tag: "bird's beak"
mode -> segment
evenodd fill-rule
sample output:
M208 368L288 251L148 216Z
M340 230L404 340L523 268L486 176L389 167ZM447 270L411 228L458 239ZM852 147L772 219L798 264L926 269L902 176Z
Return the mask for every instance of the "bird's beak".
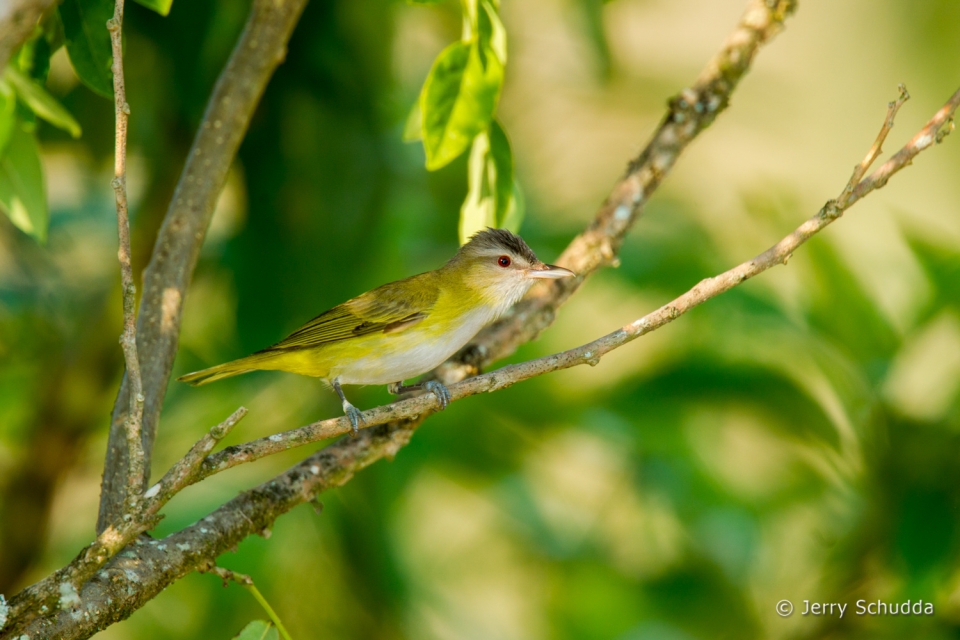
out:
M532 268L527 271L527 277L535 279L557 279L575 276L575 273L567 269L557 266L544 264L539 267Z

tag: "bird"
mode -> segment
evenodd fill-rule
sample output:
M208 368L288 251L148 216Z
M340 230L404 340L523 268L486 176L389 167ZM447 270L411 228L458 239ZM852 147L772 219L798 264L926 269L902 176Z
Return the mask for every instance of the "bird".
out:
M536 282L576 276L571 270L541 262L521 237L502 228L488 228L473 235L447 263L437 269L385 284L325 311L276 344L240 359L181 376L178 380L196 386L257 370L278 370L319 378L335 390L356 435L363 416L347 399L341 385L387 385L389 392L396 395L417 391L434 393L442 411L451 400L450 391L436 379L404 386L404 382L432 370L462 348L484 327L497 319L521 299Z

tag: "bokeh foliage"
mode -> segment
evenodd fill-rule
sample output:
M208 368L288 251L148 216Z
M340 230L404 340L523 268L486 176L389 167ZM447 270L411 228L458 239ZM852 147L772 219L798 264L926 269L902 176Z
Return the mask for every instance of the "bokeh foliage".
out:
M279 520L269 539L248 539L222 565L252 575L294 638L608 638L622 640L713 638L950 638L960 631L960 477L960 232L957 140L949 138L776 270L737 288L590 368L568 371L460 402L430 419L394 461L373 466L322 499L322 512L304 507ZM325 308L383 282L437 266L457 248L459 212L468 190L468 153L429 173L422 148L401 141L409 113L436 56L462 33L461 7L452 1L422 7L381 0L313 0L253 121L215 219L187 303L177 374L248 353L269 344ZM761 251L834 196L868 146L898 81L912 91L887 148L903 142L955 87L951 63L960 53L960 16L951 0L922 3L860 0L821 6L805 2L785 33L764 50L728 112L695 144L654 199L623 249L620 268L593 277L540 340L521 349L514 360L573 346L638 317L701 280ZM110 191L113 104L80 85L62 53L52 56L45 88L83 128L80 139L36 119L50 212L49 240L43 247L2 219L0 232L0 591L8 593L68 561L92 534L109 411L122 369L114 210ZM740 14L742 1L699 2L508 0L501 8L511 55L497 116L511 136L514 170L528 191L523 236L549 261L581 227L661 114L663 100L692 79ZM144 265L211 87L246 17L246 2L175 2L166 18L130 3L125 24L135 261ZM198 390L172 383L158 439L156 471L175 460L202 432L242 403L252 410L231 441L268 434L340 411L334 396L310 379L259 372ZM103 638L230 638L263 613L247 592L208 576L189 576ZM159 534L190 524L229 497L306 455L297 450L194 486L170 505ZM863 617L849 612L859 600L932 601L935 616ZM850 603L844 619L800 616L805 600ZM352 390L359 407L387 401L384 389ZM773 612L783 597L799 608L789 619Z

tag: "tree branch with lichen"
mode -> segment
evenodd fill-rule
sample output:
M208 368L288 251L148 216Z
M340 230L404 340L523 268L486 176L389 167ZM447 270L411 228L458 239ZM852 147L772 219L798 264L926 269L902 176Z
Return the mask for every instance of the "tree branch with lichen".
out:
M62 608L64 593L75 594L109 561L140 535L153 528L160 520L159 511L179 491L197 481L205 458L247 413L246 409L241 407L223 421L210 429L163 477L136 505L98 535L96 539L81 551L70 564L20 592L11 600L8 612L9 625L0 629L0 639L10 637L43 612Z

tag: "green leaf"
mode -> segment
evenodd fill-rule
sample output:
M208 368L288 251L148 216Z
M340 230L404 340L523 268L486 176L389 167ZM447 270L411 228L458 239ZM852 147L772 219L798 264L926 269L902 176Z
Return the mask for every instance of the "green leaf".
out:
M46 239L48 222L48 213L42 168L37 143L33 135L24 131L20 125L14 125L11 130L7 148L0 162L0 206L16 227L43 243Z
M456 42L445 49L437 58L421 92L420 105L422 112L422 132L426 156L426 165L429 170L435 170L444 166L464 152L478 134L486 129L492 117L503 81L503 66L492 52L476 43Z
M444 0L407 0L408 4L415 5L425 5L436 4Z
M172 6L173 0L135 0L140 4L150 9L163 16L167 16Z
M512 155L506 134L497 122L493 120L488 130L475 137L471 151L468 168L468 194L462 206L459 230L461 243L465 243L475 233L487 227L502 227L517 231L523 216L522 200L514 184Z
M14 89L23 102L37 115L55 126L68 132L72 137L77 138L81 136L81 128L79 124L68 111L39 84L23 74L12 66L8 66L4 73L4 77Z
M234 637L234 640L279 640L279 635L277 629L268 622L261 620L257 620L249 623L238 635Z
M111 40L105 23L113 17L114 5L113 0L64 0L59 9L63 25L67 51L72 65L80 80L89 88L103 97L111 98L113 94Z
M0 78L0 158L2 158L14 126L16 120L15 116L16 112L16 98L12 87Z

